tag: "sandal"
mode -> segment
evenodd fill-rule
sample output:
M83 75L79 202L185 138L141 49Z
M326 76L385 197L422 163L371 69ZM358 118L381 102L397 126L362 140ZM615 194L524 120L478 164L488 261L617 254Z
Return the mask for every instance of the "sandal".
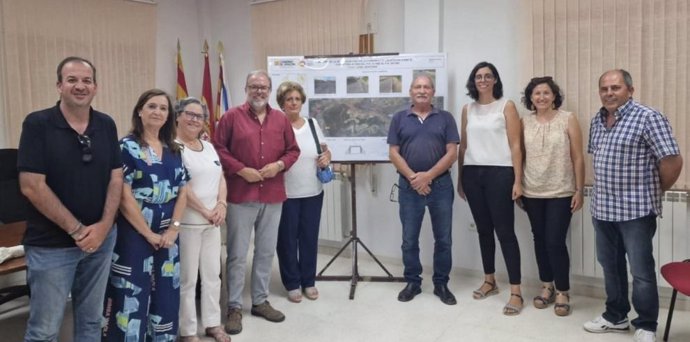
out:
M231 340L230 336L226 334L222 326L218 326L214 327L210 327L206 328L205 333L206 337L211 337L217 342L231 342Z
M561 316L562 317L570 315L571 311L571 306L569 303L570 298L569 294L561 292L557 292L557 296L565 296L568 301L568 303L556 303L554 307L554 311L557 316Z
M478 289L473 291L473 298L477 300L486 298L489 296L493 295L498 294L499 290L495 283L495 282L484 281L484 283ZM484 292L481 289L484 284L487 284L491 286L489 290Z
M182 342L200 342L199 338L198 337L194 335L195 336L180 336L179 340L177 341Z
M555 301L556 294L555 290L553 286L543 286L543 289L545 289L549 292L549 296L547 297L542 296L541 294L533 298L533 304L535 308L539 309L543 309Z
M521 303L519 306L511 304L510 302L505 305L503 309L503 314L509 316L513 316L518 315L521 311L522 310L524 301L522 296L519 294L511 293L511 297L514 296L519 298Z

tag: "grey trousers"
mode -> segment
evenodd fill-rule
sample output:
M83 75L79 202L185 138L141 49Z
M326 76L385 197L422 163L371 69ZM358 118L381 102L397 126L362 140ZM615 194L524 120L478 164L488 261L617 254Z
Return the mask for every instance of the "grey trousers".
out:
M226 220L227 226L227 254L228 308L243 308L242 295L244 289L247 257L252 231L255 230L253 263L251 277L251 296L253 305L258 305L266 302L269 292L269 286L273 260L276 248L279 224L281 215L282 203L268 204L252 202L239 204L228 203Z

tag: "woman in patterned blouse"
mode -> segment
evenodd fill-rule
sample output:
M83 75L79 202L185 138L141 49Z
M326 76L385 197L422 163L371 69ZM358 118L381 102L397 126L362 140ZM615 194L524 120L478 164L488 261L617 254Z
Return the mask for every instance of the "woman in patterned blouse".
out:
M555 301L555 315L566 316L572 311L569 302L569 257L566 243L566 239L572 213L580 209L583 202L584 165L581 130L575 114L560 109L563 99L558 86L551 77L538 77L531 80L524 91L523 104L533 113L522 118L522 128L525 153L522 202L530 220L534 237L535 252L540 279L543 283L541 293L533 299L533 305L541 310Z

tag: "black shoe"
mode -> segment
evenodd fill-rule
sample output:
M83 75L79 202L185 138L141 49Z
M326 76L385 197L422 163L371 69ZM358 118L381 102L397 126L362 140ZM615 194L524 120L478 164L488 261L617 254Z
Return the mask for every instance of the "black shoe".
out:
M416 295L421 293L421 288L419 284L412 283L408 283L404 289L400 291L400 292L398 296L398 300L402 302L407 302L413 299Z
M447 286L448 285L435 285L434 290L434 295L438 296L443 303L449 305L455 305L457 302L455 297L450 291Z

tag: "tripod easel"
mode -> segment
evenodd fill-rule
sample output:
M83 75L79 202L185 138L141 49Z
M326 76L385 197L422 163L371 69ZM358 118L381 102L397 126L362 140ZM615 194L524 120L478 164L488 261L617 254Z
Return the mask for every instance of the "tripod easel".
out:
M349 280L351 284L350 288L349 299L354 299L357 283L360 281L383 282L405 282L404 278L400 277L394 277L369 249L357 235L356 193L356 183L355 181L356 163L349 163L350 169L351 207L351 211L352 227L349 239L330 260L317 275L315 279L326 281L345 281ZM363 276L359 274L358 265L358 245L361 245L364 249L388 276ZM350 244L352 249L352 273L349 275L322 275L328 268L342 253Z

